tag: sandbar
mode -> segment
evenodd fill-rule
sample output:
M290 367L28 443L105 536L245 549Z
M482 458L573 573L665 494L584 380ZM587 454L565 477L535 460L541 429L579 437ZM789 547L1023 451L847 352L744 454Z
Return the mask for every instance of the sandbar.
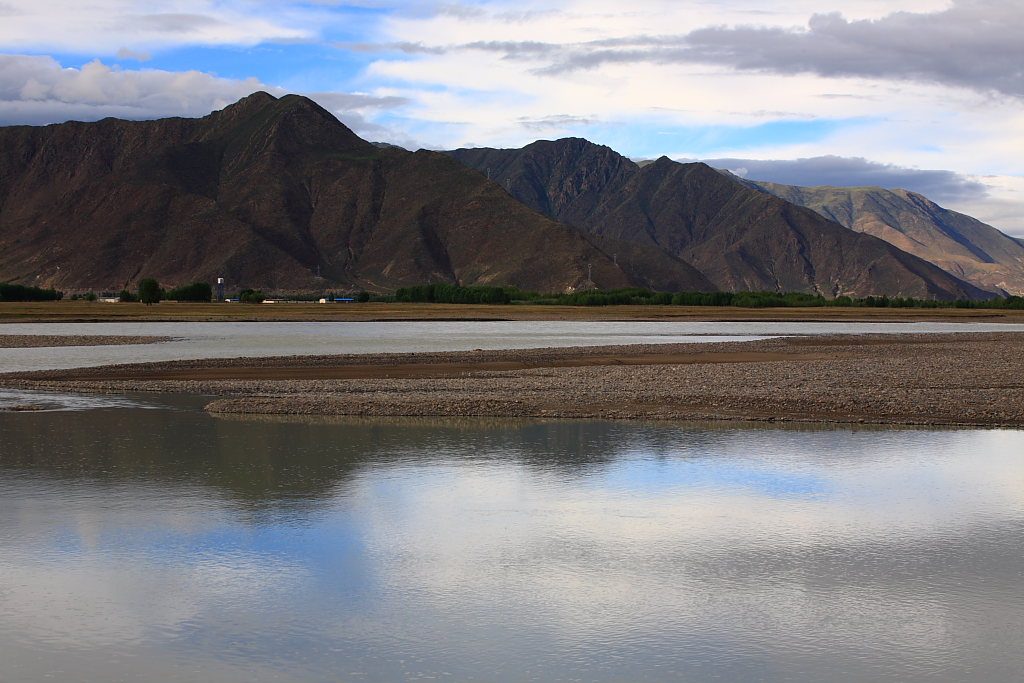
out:
M171 340L171 337L158 336L104 335L22 335L0 334L0 348L28 348L82 346L131 345L157 343Z

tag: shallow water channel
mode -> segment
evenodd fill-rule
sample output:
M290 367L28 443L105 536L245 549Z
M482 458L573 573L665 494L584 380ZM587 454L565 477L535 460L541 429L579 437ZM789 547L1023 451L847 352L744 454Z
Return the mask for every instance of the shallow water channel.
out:
M39 395L3 390L0 402L42 405L48 410L0 413L0 658L3 680L151 681L682 681L1015 681L1024 669L1024 556L1024 431L749 427L737 425L488 420L252 419L206 415L201 397Z
M696 322L460 321L399 321L391 322L306 322L248 323L244 322L154 323L6 323L0 326L0 335L142 335L168 337L172 340L153 344L106 346L74 346L3 349L0 355L0 372L84 367L109 364L207 358L258 357L292 355L391 353L613 345L749 341L773 336L882 333L995 332L1024 332L1024 325L1001 323L827 323L735 322Z

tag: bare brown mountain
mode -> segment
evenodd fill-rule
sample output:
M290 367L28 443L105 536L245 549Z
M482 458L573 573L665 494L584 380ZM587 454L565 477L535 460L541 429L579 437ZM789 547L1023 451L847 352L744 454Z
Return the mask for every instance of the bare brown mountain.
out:
M357 137L328 112L306 98L258 93L200 119L175 118L141 122L107 119L98 122L0 128L0 280L65 289L119 289L149 276L168 286L226 276L231 286L313 291L331 288L388 289L421 282L510 285L553 292L575 287L639 285L669 289L711 289L711 284L689 265L654 248L630 246L631 260L617 265L617 244L550 220L511 198L501 187L441 153L376 146Z
M960 278L985 289L998 289L1014 295L1024 294L1024 245L995 228L969 216L943 208L922 195L902 189L890 190L877 187L802 187L743 179L744 184L808 208L853 230L873 235L934 264Z
M852 231L812 211L746 186L703 164L680 164L664 157L641 167L608 148L580 139L535 142L521 149L459 149L447 153L501 183L516 199L552 218L602 236L657 247L695 266L721 290L765 290L818 292L828 296L844 294L857 296L882 295L945 299L989 297L993 295L873 236Z

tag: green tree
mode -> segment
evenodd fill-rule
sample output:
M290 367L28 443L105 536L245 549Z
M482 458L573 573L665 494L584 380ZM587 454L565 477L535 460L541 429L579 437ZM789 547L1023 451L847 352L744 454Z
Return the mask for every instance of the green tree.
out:
M242 289L240 292L238 297L241 303L261 303L267 298L262 291L250 289Z
M162 291L159 286L158 282L154 279L149 278L145 278L139 281L139 300L144 304L149 305L160 302L162 296Z
M175 288L166 293L166 298L177 301L200 302L209 302L213 296L211 284L204 282L198 282Z

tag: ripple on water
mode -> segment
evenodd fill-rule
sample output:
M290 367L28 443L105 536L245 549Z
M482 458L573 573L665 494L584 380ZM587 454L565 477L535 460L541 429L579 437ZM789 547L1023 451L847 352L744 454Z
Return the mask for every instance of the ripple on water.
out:
M0 411L21 412L38 412L75 411L101 409L124 408L151 409L159 407L128 397L96 394L78 394L6 389L0 389Z

